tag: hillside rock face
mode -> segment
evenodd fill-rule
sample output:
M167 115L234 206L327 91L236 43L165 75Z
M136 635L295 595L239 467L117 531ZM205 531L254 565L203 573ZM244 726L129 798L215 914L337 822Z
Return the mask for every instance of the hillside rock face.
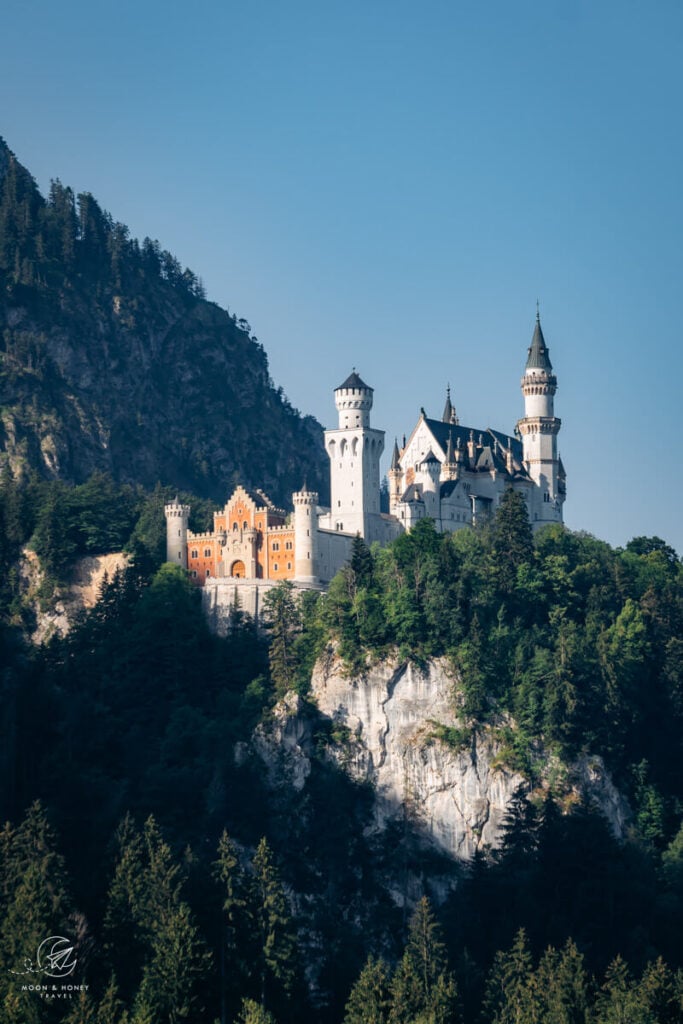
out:
M24 549L19 564L20 590L25 601L33 613L34 627L29 635L33 644L43 644L56 635L65 636L82 613L93 608L98 601L105 578L111 579L117 571L125 569L130 560L126 553L118 552L104 555L83 557L74 564L68 586L62 589L57 597L52 600L49 607L44 608L38 594L43 578L38 556L29 549Z
M318 422L295 411L270 379L266 354L246 323L203 298L199 280L149 238L141 247L86 194L75 198L69 189L54 185L48 201L40 195L31 177L0 139L0 464L6 459L17 476L32 470L43 476L80 484L96 470L110 473L117 481L154 486L157 481L223 502L237 482L263 488L274 501L289 505L291 492L301 487L304 477L326 497L327 463Z
M370 668L363 679L347 679L338 660L317 664L312 680L312 691L319 710L333 722L335 735L345 737L330 748L331 756L356 779L372 783L375 790L375 828L380 830L405 815L435 850L458 859L470 859L477 849L498 847L501 837L501 826L514 792L525 780L501 764L501 747L490 727L479 730L464 749L455 749L435 736L440 725L457 729L457 681L445 661L432 661L423 671L405 662L390 661ZM289 697L278 706L268 733L261 729L255 743L256 751L270 769L274 781L286 777L291 785L303 790L308 774L309 735L296 698ZM629 811L599 758L585 758L565 770L567 795L593 802L608 820L615 835L622 835Z

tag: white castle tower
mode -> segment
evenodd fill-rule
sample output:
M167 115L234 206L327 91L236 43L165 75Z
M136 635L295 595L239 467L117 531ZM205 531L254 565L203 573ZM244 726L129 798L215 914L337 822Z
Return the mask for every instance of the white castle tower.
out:
M332 528L347 533L358 533L369 542L373 540L371 527L372 517L378 517L380 512L380 458L384 448L384 432L370 427L370 413L373 403L373 389L363 382L355 370L335 391L335 402L339 417L339 428L325 431L325 447L330 459L331 473L331 516Z
M317 580L318 566L318 523L316 513L319 500L318 492L308 491L305 486L302 490L292 495L294 508L295 552L295 580L299 583L313 583Z
M181 504L176 497L173 501L165 505L164 509L167 527L167 561L179 565L184 569L188 569L187 556L187 535L190 511L190 506Z
M557 388L557 379L554 373L540 323L540 317L538 313L521 386L525 405L525 417L518 421L517 427L522 438L524 463L531 478L537 486L531 491L529 512L532 524L535 528L543 523L562 521L562 504L565 496L564 473L557 451L557 437L562 421L554 415L554 398Z

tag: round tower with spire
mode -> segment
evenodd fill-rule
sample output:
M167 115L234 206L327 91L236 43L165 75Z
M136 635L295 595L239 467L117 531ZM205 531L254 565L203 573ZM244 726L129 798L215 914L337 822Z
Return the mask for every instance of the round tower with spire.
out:
M339 428L325 431L325 447L330 459L331 479L331 528L344 533L359 534L369 542L379 538L380 496L380 458L384 448L384 432L370 427L370 413L373 403L373 389L362 380L354 368L348 378L333 391L339 418Z
M524 464L536 487L531 496L530 517L534 528L548 522L561 522L564 494L559 482L560 464L557 451L557 437L562 421L554 414L554 398L557 388L557 379L554 372L540 322L540 314L537 309L536 323L521 384L525 407L525 416L518 421L517 427L522 440Z
M164 506L167 530L167 561L179 565L186 570L188 566L187 555L187 536L190 510L190 506L182 504L176 495L175 499Z

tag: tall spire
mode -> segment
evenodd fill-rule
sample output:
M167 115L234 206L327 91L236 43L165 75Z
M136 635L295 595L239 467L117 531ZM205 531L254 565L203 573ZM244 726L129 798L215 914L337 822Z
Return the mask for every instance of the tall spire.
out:
M537 310L535 326L531 344L528 351L528 356L526 364L526 370L535 369L552 371L552 365L549 355L549 351L545 342L540 321L540 313L537 302Z
M395 439L391 462L390 470L395 470L400 469L400 465L399 461L400 457L400 453L398 447L397 439Z
M456 425L459 423L455 408L451 401L450 385L448 385L447 390L446 401L442 417L442 422Z
M447 423L452 422L453 413L454 413L450 395L450 383L447 386L447 391L446 400L442 417L442 422Z

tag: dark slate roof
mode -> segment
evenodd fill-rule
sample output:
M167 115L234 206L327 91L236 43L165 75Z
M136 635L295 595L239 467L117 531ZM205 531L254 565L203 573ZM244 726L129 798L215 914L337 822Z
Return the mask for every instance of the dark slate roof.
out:
M470 432L474 435L475 442L478 442L479 436L483 435L485 445L491 442L491 437L495 438L503 448L507 448L510 443L514 459L521 464L523 460L523 448L521 440L514 437L489 428L485 430L475 429L465 426L453 424L446 424L439 420L427 418L425 422L444 453L447 451L449 435L453 438L455 445L460 440L462 448L466 451L468 442L470 438Z
M338 386L335 390L348 389L363 389L373 391L374 389L365 383L360 377L354 369L353 371L343 383Z
M426 465L431 463L435 463L440 466L440 460L436 456L432 450L430 449L428 453L422 461L421 465Z
M453 412L454 412L450 396L450 386L448 386L446 400L442 417L442 421L446 423L450 423L453 418Z
M453 480L442 482L440 489L440 495L442 500L450 496L454 492L458 485L458 481Z
M549 355L549 351L545 342L540 322L540 318L537 314L537 318L531 344L528 351L528 356L526 364L526 369L538 369L552 371L552 366Z
M400 468L400 454L397 442L397 438L395 440L390 467L392 470Z

